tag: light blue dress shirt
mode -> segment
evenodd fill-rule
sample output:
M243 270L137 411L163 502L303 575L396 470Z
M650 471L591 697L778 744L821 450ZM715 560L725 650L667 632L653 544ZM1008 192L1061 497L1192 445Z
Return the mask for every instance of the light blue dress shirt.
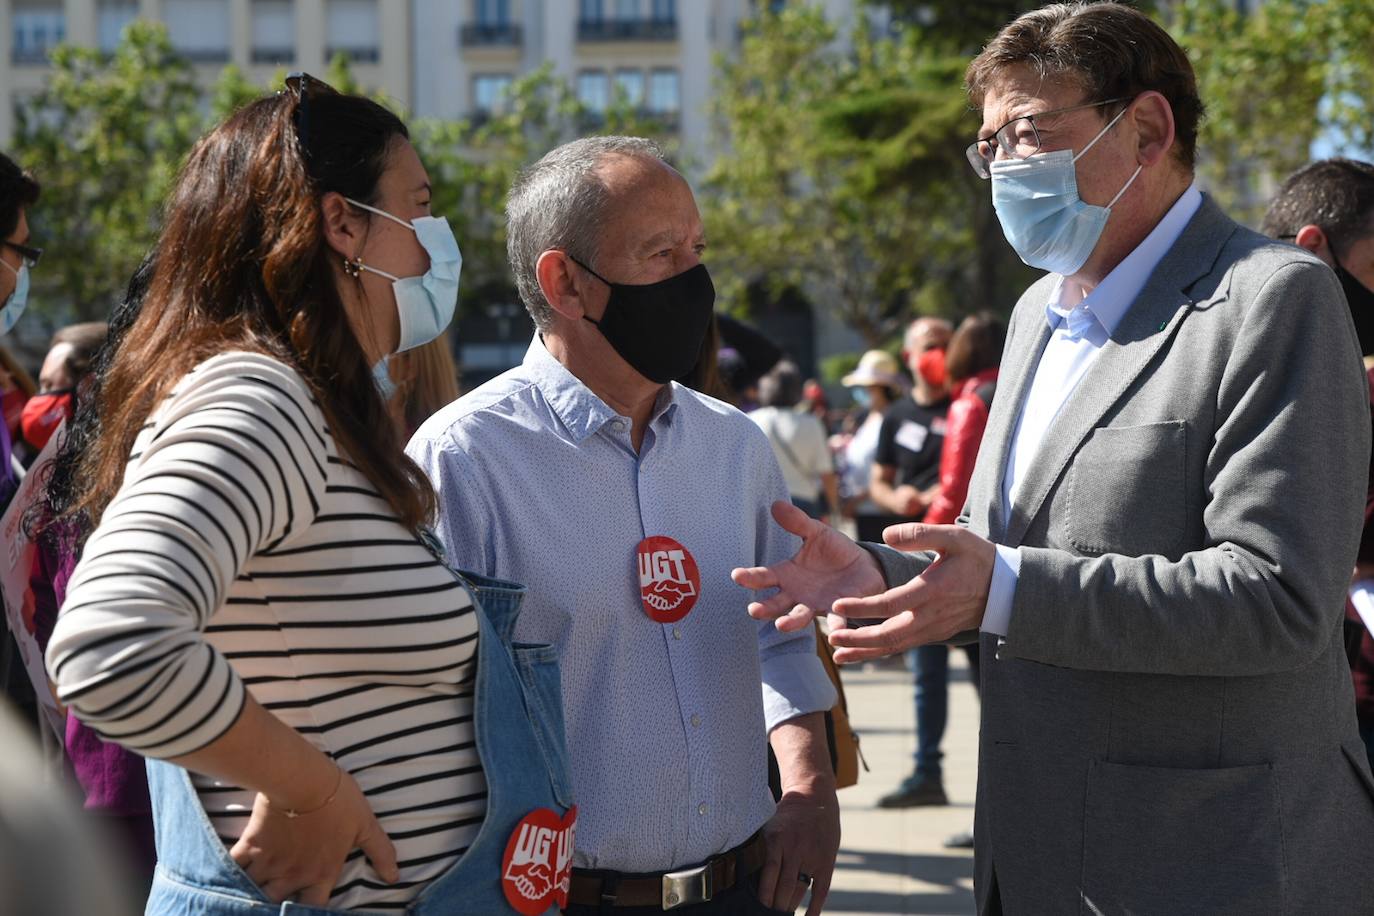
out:
M518 642L559 644L572 776L579 814L574 865L632 873L687 868L746 841L771 816L774 806L767 784L767 731L786 720L832 707L836 695L816 655L812 631L786 634L746 616L751 594L733 584L729 575L734 567L776 563L793 555L800 543L772 522L768 506L789 496L768 439L742 412L676 384L663 388L637 455L628 417L618 415L549 354L536 337L523 363L446 407L421 427L407 449L436 485L440 504L438 533L453 566L524 583L530 588L514 632ZM655 535L671 536L691 552L700 570L700 595L689 615L676 624L656 624L642 606L636 552L640 540Z
M1075 283L1061 276L1053 288L1046 306L1046 318L1053 331L1042 353L1015 428L1002 480L1005 525L1018 494L1016 488L1037 456L1046 431L1078 385L1169 249L1173 246L1202 203L1201 192L1192 184L1143 241L1104 278L1085 298ZM1020 550L999 544L981 630L1002 636L1008 632L1020 566Z

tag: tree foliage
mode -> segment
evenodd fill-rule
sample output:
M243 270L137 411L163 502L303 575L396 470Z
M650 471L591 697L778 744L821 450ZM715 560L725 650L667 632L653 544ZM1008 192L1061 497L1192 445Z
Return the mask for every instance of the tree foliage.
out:
M139 21L129 26L112 56L93 49L64 46L52 53L52 74L43 92L21 113L14 154L41 180L44 196L33 214L34 236L47 249L41 269L34 272L34 311L50 323L102 318L160 232L163 205L177 173L198 136L243 105L279 88L284 74L279 72L267 87L257 85L231 64L204 94L196 85L191 64L174 51L162 26ZM621 95L604 114L595 115L577 100L571 87L547 66L514 82L499 113L480 121L421 120L410 124L413 140L432 177L434 213L449 217L465 256L462 307L470 313L490 301L515 301L505 257L504 200L517 171L562 141L586 132L616 132L665 137L667 126L638 114ZM366 94L341 54L333 59L323 78L339 91Z
M957 314L985 307L1008 307L1027 275L997 236L986 185L973 174L962 154L979 125L960 90L964 58L922 41L920 30L900 27L876 36L863 24L844 42L818 8L797 5L762 17L746 30L738 60L722 60L713 103L723 149L706 179L707 218L715 265L723 262L722 295L733 306L742 307L748 282L766 276L776 290L793 285L877 347L917 313Z
M163 28L138 23L131 26L112 57L93 49L64 46L53 51L51 80L32 106L20 112L16 143L18 158L35 172L43 187L43 199L32 215L34 236L47 250L41 269L33 273L35 304L65 302L74 318L101 317L156 237L163 200L185 154L203 126L191 65L174 53Z
M1374 5L1366 0L1266 0L1246 14L1226 0L1179 0L1161 7L1161 21L1187 51L1198 77L1200 93L1207 110L1199 136L1199 173L1206 187L1238 217L1256 224L1267 203L1263 193L1274 179L1280 179L1310 160L1313 142L1323 135L1337 138L1347 155L1374 152Z

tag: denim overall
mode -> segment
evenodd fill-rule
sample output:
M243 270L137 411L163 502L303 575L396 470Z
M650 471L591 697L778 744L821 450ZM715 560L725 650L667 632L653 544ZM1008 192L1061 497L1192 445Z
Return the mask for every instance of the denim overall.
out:
M515 913L502 890L502 866L507 844L522 819L535 809L547 808L562 816L572 803L563 725L558 661L555 647L512 644L511 637L525 587L463 572L479 621L478 662L474 698L476 743L488 785L488 808L476 840L458 862L421 892L403 912L411 916ZM145 916L315 916L343 911L292 903L273 904L232 859L210 823L185 769L162 761L147 761L154 816L158 862Z

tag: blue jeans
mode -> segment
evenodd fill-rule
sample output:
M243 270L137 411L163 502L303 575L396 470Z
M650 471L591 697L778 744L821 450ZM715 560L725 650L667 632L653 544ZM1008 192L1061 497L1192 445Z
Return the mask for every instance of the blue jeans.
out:
M513 914L502 887L503 854L519 823L535 809L548 808L561 817L572 804L563 726L558 660L554 647L513 644L510 639L525 588L464 573L464 578L478 608L479 636L475 694L475 735L489 790L487 814L474 843L452 868L428 885L403 911L409 916L438 916L457 913ZM324 916L342 911L287 902L274 905L232 859L207 816L184 769L163 761L149 760L148 768L154 815L158 863L144 916L288 916ZM557 913L556 905L544 912Z
M917 775L939 780L942 776L942 752L940 748L948 715L949 647L939 644L918 647L909 653L915 675L915 703L917 744L915 754L915 771ZM968 655L972 680L977 690L979 670L977 642L961 647Z

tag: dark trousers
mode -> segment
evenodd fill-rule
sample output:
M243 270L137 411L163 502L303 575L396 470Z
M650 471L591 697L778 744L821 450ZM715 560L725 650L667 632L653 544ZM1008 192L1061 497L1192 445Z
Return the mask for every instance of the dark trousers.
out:
M915 754L915 770L917 775L938 779L942 776L942 753L940 749L948 715L949 648L942 644L918 647L910 652L915 674L915 703L917 744ZM970 674L976 690L979 684L979 666L978 643L972 643L961 647L969 658Z
M760 903L757 896L756 879L750 878L717 895L709 902L692 906L683 907L670 911L683 916L781 916L787 912L769 908ZM562 912L567 916L647 916L664 913L661 907L615 907L595 906L570 906Z

